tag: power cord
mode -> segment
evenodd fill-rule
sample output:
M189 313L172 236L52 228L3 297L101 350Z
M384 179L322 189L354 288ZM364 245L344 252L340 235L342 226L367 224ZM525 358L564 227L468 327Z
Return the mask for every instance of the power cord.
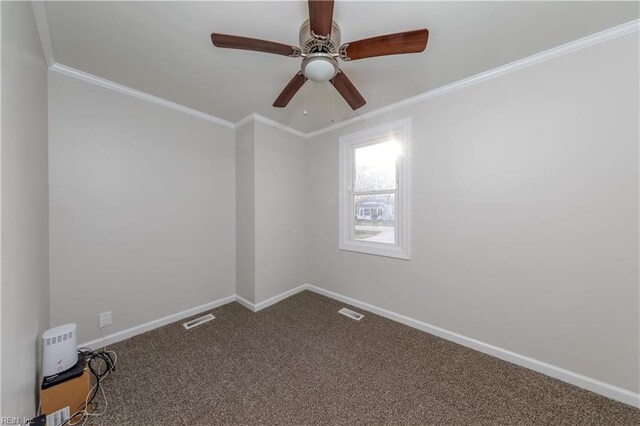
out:
M115 351L108 351L105 346L104 350L96 351L86 348L78 348L78 354L86 359L91 373L94 377L96 382L87 395L84 404L64 422L59 426L71 426L80 424L84 425L90 417L97 417L103 415L106 411L108 407L108 402L101 382L111 373L115 370L117 359L117 355ZM89 409L93 404L98 392L101 392L105 405L104 409L98 413L90 412Z

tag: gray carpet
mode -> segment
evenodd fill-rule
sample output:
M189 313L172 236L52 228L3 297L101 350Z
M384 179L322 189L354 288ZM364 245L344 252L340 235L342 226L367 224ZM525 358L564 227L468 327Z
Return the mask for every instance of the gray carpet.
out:
M211 311L217 318L190 331L175 323L113 345L118 354L118 370L104 382L109 401L108 413L103 417L91 420L88 424L115 425L320 424L432 424L525 425L538 424L584 425L593 424L622 425L640 424L640 410L363 311L365 318L358 322L336 313L344 304L311 292L305 291L255 314L234 302Z

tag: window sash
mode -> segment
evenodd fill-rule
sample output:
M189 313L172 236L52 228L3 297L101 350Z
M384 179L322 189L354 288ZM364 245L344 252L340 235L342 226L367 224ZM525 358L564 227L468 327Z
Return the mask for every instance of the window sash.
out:
M362 191L353 191L357 187L356 182L356 156L355 154L357 149L363 148L374 145L387 142L393 138L399 138L399 135L395 132L389 135L381 136L364 142L351 144L350 149L350 169L349 171L350 179L349 191L356 192L364 194L369 193L374 194L378 191L385 191L396 190L397 192L400 177L399 172L399 162L396 158L395 171L395 188L388 188L380 190Z
M352 212L350 216L350 232L352 241L363 241L361 240L356 240L355 235L356 218L355 220L356 213L355 198L361 195L394 195L394 218L393 222L394 230L394 242L392 243L369 241L366 243L380 245L384 247L393 246L399 246L399 228L398 224L399 194L397 189L395 190L363 191L358 192L350 191L349 193L349 197L351 201L350 210ZM371 210L375 208L362 208L365 210Z
M399 236L399 223L398 219L400 210L400 195L398 188L400 182L399 163L397 158L395 162L395 187L390 189L362 191L355 191L356 186L356 150L362 148L387 142L391 139L400 137L395 131L394 133L380 136L364 142L351 144L350 155L350 168L349 172L350 180L350 184L348 188L350 203L350 241L363 241L355 239L355 200L356 196L367 195L394 195L394 243L370 241L366 243L385 247L394 246L399 247L400 243Z

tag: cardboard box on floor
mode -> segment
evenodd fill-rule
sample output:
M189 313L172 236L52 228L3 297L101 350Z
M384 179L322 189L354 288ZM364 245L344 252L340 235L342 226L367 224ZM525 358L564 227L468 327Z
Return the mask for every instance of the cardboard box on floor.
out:
M91 388L91 375L87 365L85 365L82 375L55 385L45 389L40 389L40 412L47 415L47 426L56 426L62 423L77 411L84 406L86 398ZM88 411L91 411L90 406Z

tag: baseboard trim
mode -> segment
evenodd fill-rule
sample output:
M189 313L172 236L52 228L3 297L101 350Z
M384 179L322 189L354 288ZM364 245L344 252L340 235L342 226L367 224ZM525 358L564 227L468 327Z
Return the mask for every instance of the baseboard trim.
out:
M308 288L306 284L304 284L299 286L267 299L263 301L256 304L254 311L259 311L283 300Z
M281 301L295 294L307 289L308 284L304 284L274 296L263 301L258 303L253 303L242 297L238 295L235 296L236 301L248 309L254 312L257 312Z
M254 312L256 312L255 304L242 297L238 295L235 295L235 301L237 302L246 308Z
M546 375L640 409L640 394L588 377L572 371L507 350L397 313L341 294L306 283L258 303L253 303L237 295L230 296L174 314L105 336L104 340L100 338L82 344L79 346L95 349L118 342L131 337L235 301L253 312L257 312L275 304L304 290L308 290L341 302L434 335L464 346Z
M237 296L233 295L192 308L132 327L124 330L107 335L103 338L95 339L81 344L78 346L92 349L97 349L126 339L163 326L215 308L235 301Z
M572 371L568 370L471 338L373 305L309 284L304 284L304 288L319 294L373 313L408 326L437 336L453 342L546 375L635 407L640 408L640 394L588 377Z
M302 285L255 304L238 295L233 295L170 315L136 326L107 335L103 338L99 338L80 344L79 347L95 349L121 341L126 339L163 326L215 308L235 301L253 312L256 312L281 301L297 293L306 289L306 285Z

